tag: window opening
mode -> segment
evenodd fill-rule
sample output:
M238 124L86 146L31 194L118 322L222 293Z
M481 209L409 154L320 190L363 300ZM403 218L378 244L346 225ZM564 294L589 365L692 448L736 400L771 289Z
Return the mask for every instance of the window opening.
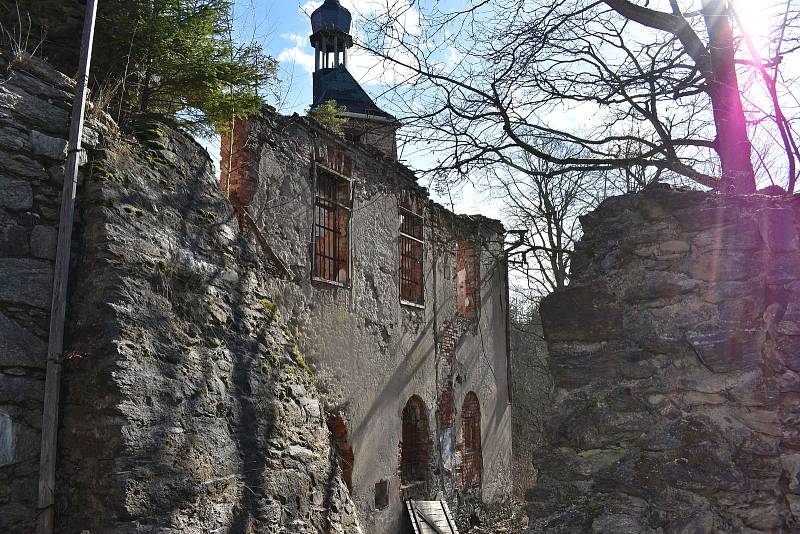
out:
M424 254L424 225L423 218L420 213L412 209L408 203L402 202L399 209L400 221L400 234L399 238L400 260L400 295L401 301L422 305L424 300L423 260Z
M464 487L480 486L482 477L482 458L480 408L477 396L474 392L469 392L463 402L461 423L462 449L462 462L461 466L462 482Z
M478 264L473 244L470 241L462 240L457 243L456 260L457 309L457 314L462 317L469 318L474 318L476 314L478 287Z
M352 491L352 476L354 461L354 453L348 439L348 430L345 422L339 415L329 415L327 421L327 425L331 435L331 439L334 449L339 461L342 472L342 478L349 490Z
M315 180L316 186L313 249L313 278L345 285L349 282L350 254L350 244L349 240L352 205L352 184L349 180L317 165Z
M429 430L427 409L421 398L415 395L410 398L405 407L402 414L401 468L401 481L405 484L410 484L427 481L431 456L430 450L432 442Z
M375 484L375 509L380 510L386 508L389 504L389 485L387 480L381 480Z

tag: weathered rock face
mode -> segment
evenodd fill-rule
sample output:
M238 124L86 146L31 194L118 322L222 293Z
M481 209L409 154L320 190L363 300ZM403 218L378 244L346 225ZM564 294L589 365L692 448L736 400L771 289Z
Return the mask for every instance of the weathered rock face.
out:
M262 261L240 234L229 205L219 189L207 153L191 139L154 124L144 125L138 141L121 136L111 123L94 118L89 133L90 162L83 166L78 196L67 328L57 478L56 531L66 533L183 532L360 532L354 509L331 448L313 377L268 295ZM36 61L19 65L0 85L0 157L15 163L0 170L0 250L0 419L0 532L31 532L34 522L47 320L60 180L60 146L67 124L53 120L66 114L70 82ZM38 119L50 115L50 126Z
M798 532L800 508L800 442L797 424L800 413L800 310L797 305L800 288L800 255L797 230L800 214L796 200L766 197L726 198L704 193L659 189L610 199L582 220L585 234L575 253L572 285L544 300L541 311L557 395L546 433L546 445L536 451L535 460L540 470L538 485L529 495L532 532L659 533Z

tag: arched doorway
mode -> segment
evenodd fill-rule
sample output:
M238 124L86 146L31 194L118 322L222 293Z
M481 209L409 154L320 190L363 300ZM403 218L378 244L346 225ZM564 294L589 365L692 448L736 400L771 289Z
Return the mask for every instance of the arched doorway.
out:
M429 429L428 414L426 406L419 396L414 395L407 402L402 413L402 435L400 447L400 466L401 482L403 486L422 486L428 480L430 469L432 439Z
M327 421L328 428L331 433L331 440L340 463L342 474L342 478L349 490L352 491L352 475L354 460L354 453L348 439L348 431L344 420L339 415L329 414Z
M461 419L461 446L462 460L461 464L462 486L467 487L480 487L482 478L482 455L481 432L481 417L478 397L474 392L470 391L465 398L462 406Z

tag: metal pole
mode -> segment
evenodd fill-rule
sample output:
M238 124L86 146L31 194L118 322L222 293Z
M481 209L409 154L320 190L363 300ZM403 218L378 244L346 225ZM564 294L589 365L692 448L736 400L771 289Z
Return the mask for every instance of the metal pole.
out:
M87 0L82 39L82 48L73 103L65 174L63 186L50 319L43 416L38 495L38 534L52 534L54 527L54 504L59 405L65 312L75 196L78 170L78 158L81 147L85 108L97 5L97 0Z

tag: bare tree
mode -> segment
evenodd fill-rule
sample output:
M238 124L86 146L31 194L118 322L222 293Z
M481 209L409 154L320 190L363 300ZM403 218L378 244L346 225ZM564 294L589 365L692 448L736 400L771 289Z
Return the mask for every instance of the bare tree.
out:
M440 180L457 180L498 164L531 176L526 166L529 157L548 163L533 173L552 177L569 173L593 173L635 168L656 179L682 177L726 193L751 193L756 188L750 125L776 120L773 109L744 109L740 92L740 69L774 68L778 58L755 59L746 50L739 52L741 41L727 0L473 0L460 12L444 12L436 2L408 32L400 22L408 15L409 3L365 22L363 45L407 74L405 81L392 89L393 102L400 106L411 140L429 142L438 156L434 171ZM796 41L783 34L784 56ZM782 123L789 136L793 136L790 119ZM794 186L794 173L781 183ZM788 152L792 167L798 155ZM554 140L559 152L549 150Z

